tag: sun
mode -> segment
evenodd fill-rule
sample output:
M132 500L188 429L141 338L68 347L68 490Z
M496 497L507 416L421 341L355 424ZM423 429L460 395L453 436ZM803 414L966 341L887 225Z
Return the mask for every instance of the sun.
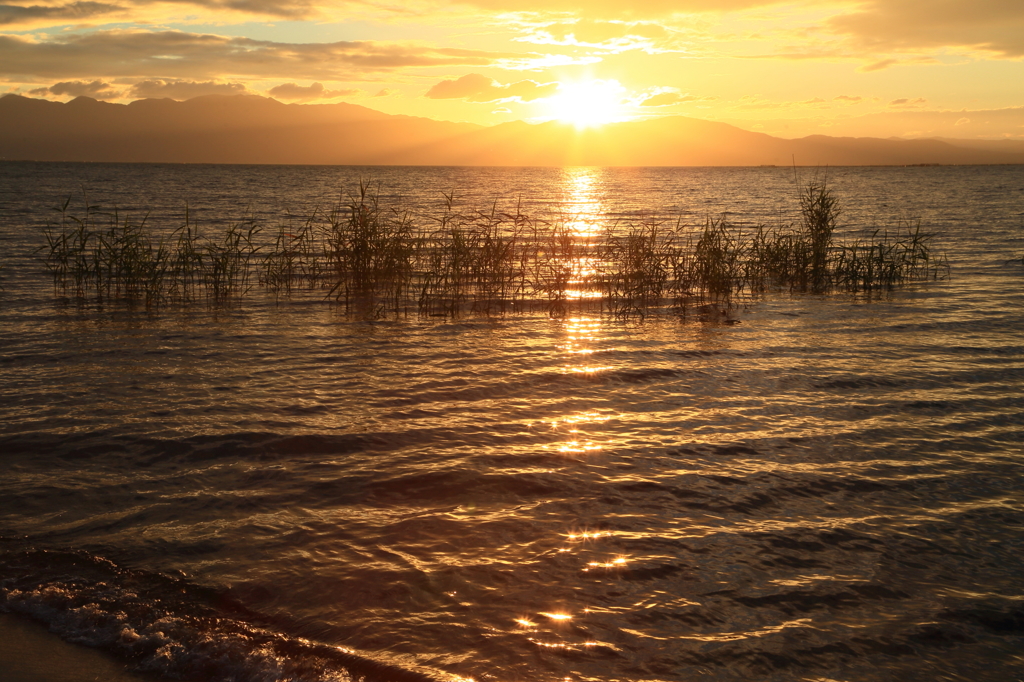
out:
M556 94L545 101L545 112L548 117L574 125L578 128L594 127L628 118L624 106L625 88L616 80L595 80L563 83Z

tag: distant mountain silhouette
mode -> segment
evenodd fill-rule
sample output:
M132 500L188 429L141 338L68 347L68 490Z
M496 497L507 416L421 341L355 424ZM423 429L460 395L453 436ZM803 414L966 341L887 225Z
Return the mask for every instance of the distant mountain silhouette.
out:
M570 125L552 122L537 125L515 122L490 127L387 114L354 104L284 104L272 99L249 95L199 97L183 102L166 99L139 100L126 105L101 102L83 96L64 104L9 94L0 99L0 160L374 165L509 165L698 166L789 165L834 165L983 164L1024 163L1024 144L940 139L837 138L818 135L788 140L748 131L730 125L677 116L613 124L580 131Z

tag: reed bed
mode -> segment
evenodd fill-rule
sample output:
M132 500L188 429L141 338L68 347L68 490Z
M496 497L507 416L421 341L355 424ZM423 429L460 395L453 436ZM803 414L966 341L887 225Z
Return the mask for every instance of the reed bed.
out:
M81 300L137 302L147 307L194 304L233 305L254 292L280 299L308 291L353 313L374 318L405 314L452 317L468 314L495 316L543 308L553 315L595 311L626 317L731 305L738 300L777 290L809 292L875 292L946 275L948 263L931 252L931 235L908 223L850 240L835 239L841 209L838 199L825 183L809 183L800 196L801 221L796 224L742 228L723 218L709 218L700 226L645 221L611 226L602 231L581 230L563 216L548 221L524 214L519 205L507 212L496 203L486 209L463 210L449 193L436 216L415 216L380 202L380 192L364 182L353 197L328 209L315 208L297 225L268 229L253 215L211 232L201 230L186 207L184 223L157 238L146 222L86 204L80 216L69 212L70 200L57 208L60 218L46 230L41 252L58 294Z

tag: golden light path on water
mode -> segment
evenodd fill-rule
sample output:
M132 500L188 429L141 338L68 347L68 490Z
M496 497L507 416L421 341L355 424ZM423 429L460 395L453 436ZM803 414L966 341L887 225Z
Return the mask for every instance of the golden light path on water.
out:
M569 287L566 291L566 297L571 300L600 297L600 293L589 285L598 272L600 262L591 252L603 228L602 219L607 211L600 182L600 169L587 167L572 167L563 170L564 196L562 203L564 235L572 240L574 248L565 255L564 265L569 271Z
M584 167L563 168L562 210L567 224L577 236L595 236L599 231L598 220L607 210L602 198L603 194L599 186L600 169Z
M564 341L559 350L567 355L565 367L565 372L588 375L594 375L613 368L611 366L598 364L591 359L595 352L595 345L601 341L602 320L597 317L578 317L564 320ZM583 453L602 449L606 444L593 440L587 430L587 425L600 423L611 419L612 415L595 411L587 411L562 416L552 421L551 428L566 433L567 440L551 445L562 453Z

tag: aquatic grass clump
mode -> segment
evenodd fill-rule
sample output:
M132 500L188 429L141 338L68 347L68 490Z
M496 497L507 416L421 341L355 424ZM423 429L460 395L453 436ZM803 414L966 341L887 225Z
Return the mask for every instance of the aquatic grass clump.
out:
M207 239L203 245L201 257L198 263L207 296L218 304L247 294L251 287L252 266L260 249L255 240L261 229L254 216L237 223L229 225L219 239Z
M323 230L325 267L317 269L317 277L326 279L330 286L329 296L349 308L357 306L380 317L387 310L400 310L406 306L414 268L414 257L419 245L419 238L408 215L381 207L377 192L370 192L367 184L361 183L358 196L351 199L347 205L335 207L326 217L327 225Z
M84 296L91 269L88 247L91 234L90 221L97 207L90 205L86 196L84 216L80 218L67 212L71 200L70 196L62 205L51 209L60 213L60 221L58 226L48 226L44 233L47 244L42 248L47 250L45 264L51 273L55 289L67 294L69 287L75 296Z
M609 311L618 316L642 316L648 311L662 304L669 279L674 270L677 233L667 233L659 223L647 222L637 226L630 226L624 234L609 233L606 238L601 259L608 271L603 278L604 287L602 291Z
M689 275L690 285L704 296L727 299L735 292L741 290L743 283L740 266L746 245L741 231L735 229L724 217L718 219L708 218L694 248Z
M531 285L533 296L541 301L550 315L561 316L568 314L575 304L578 309L592 302L595 295L600 289L600 275L608 270L601 260L596 236L578 230L564 216L560 216L554 223L538 222L533 225L532 244L529 267Z
M444 194L444 206L440 215L434 218L437 227L426 235L420 251L420 278L418 306L421 313L433 316L455 316L465 309L478 314L499 315L520 309L525 300L535 292L530 266L535 263L540 249L537 239L538 228L536 223L521 212L518 203L514 213L500 211L496 202L486 211L461 212L456 209L454 194Z
M295 287L304 283L307 288L315 288L327 279L327 263L322 253L321 241L317 235L317 227L322 216L320 208L316 207L298 230L284 225L279 226L273 241L264 247L262 255L258 260L258 283L275 295L290 295Z
M948 273L949 263L944 257L933 258L928 244L933 235L923 233L919 222L914 225L901 221L893 231L878 229L866 240L856 240L850 244L840 245L831 264L831 276L836 287L852 292L894 288L914 280L938 279L943 273Z
M132 222L128 216L121 216L115 211L106 230L96 231L92 235L94 247L91 251L92 264L91 273L93 279L92 288L100 299L124 299L141 300L150 306L163 295L163 280L166 273L169 253L161 240L154 244L145 228L145 218L139 223Z
M840 213L839 201L827 184L827 180L810 182L800 197L801 216L809 253L809 261L807 271L810 289L816 293L821 293L827 288L829 275L829 261L832 250L832 238Z
M87 202L82 217L70 214L67 201L58 210L61 221L45 230L44 260L58 292L81 299L141 301L147 306L203 302L223 306L241 300L255 288L279 300L300 290L317 292L354 314L374 318L415 312L426 316L501 315L535 309L557 316L595 310L626 318L658 312L729 308L738 297L760 296L775 289L822 294L831 291L872 292L944 275L949 263L931 253L929 234L908 222L858 238L836 239L840 204L829 185L810 182L799 198L801 220L795 225L741 227L726 217L708 217L700 227L651 221L614 224L601 231L561 215L549 221L523 214L519 201L507 212L495 202L485 210L462 209L448 192L438 213L416 216L381 202L379 189L362 182L356 195L326 210L316 206L300 223L267 230L254 214L229 224L218 233L202 234L186 204L184 223L156 239L146 218L136 222L116 211L106 213Z
M500 315L514 310L523 303L530 290L528 263L534 254L530 247L534 242L530 235L536 228L535 223L522 213L518 203L514 213L500 212L495 202L488 213L478 212L473 233L475 256L472 267L472 280L475 292L471 307L472 312L488 315L496 314Z
M783 227L768 228L763 225L757 225L752 234L747 249L747 257L743 263L743 279L747 284L751 293L763 293L774 287L786 287L792 290L806 290L809 281L810 251L800 235Z
M252 264L260 248L256 242L260 229L254 217L229 226L218 239L202 239L197 226L191 222L187 206L185 223L171 234L169 239L154 239L146 225L147 219L136 222L116 210L106 213L87 202L83 217L69 215L67 202L56 209L62 215L59 224L45 229L45 263L52 275L55 290L79 299L122 300L142 303L148 307L168 302L190 303L203 296L214 304L224 304L249 292ZM97 227L97 220L107 219L107 228Z

